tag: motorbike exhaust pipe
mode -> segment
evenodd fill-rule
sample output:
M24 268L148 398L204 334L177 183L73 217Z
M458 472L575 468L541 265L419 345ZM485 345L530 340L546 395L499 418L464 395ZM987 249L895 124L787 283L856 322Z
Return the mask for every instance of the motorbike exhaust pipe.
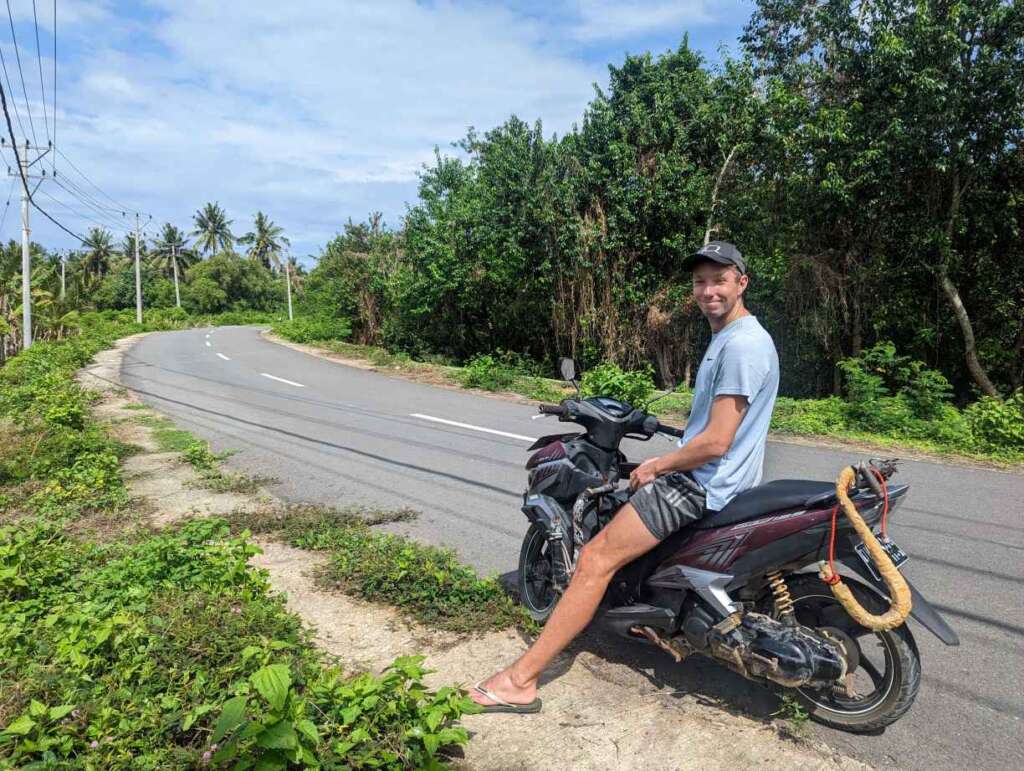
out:
M670 609L642 604L614 608L605 612L602 617L602 624L618 635L630 639L636 639L638 635L632 629L648 627L657 632L667 634L674 628L676 616ZM640 636L647 637L642 632Z

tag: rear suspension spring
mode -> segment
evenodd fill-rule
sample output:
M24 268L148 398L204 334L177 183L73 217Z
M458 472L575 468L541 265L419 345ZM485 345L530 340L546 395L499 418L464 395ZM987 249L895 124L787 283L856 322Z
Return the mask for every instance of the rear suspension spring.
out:
M795 619L793 613L793 602L787 585L781 571L775 571L766 574L774 599L775 608L780 620L788 624L794 623Z

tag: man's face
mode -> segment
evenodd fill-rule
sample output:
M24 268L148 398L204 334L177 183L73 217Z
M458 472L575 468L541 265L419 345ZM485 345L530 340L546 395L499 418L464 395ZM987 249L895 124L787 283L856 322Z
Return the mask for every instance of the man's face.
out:
M734 309L748 284L748 277L740 274L735 267L722 265L712 262L703 262L694 267L693 274L693 295L704 315L710 320L727 318Z

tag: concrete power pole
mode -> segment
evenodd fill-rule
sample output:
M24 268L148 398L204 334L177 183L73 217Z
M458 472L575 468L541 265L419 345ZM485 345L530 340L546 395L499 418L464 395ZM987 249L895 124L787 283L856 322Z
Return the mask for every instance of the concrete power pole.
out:
M60 257L61 273L61 280L60 299L64 300L66 296L66 278L65 276L66 260L67 255L61 253Z
M172 244L171 246L172 250L172 263L176 300L176 307L180 308L181 304L179 286L178 270L176 252L176 244Z
M23 321L23 349L29 349L32 343L31 281L30 235L29 214L29 190L23 180L27 180L29 171L27 154L28 146L26 141L25 153L18 158L21 166L20 173L23 179L21 201L22 229L22 299Z
M139 244L140 233L139 220L139 215L137 211L135 214L135 229L134 252L135 272L136 294L136 323L142 324L142 303L141 280L140 267Z
M292 299L291 294L290 281L289 260L286 256L285 263L286 285L288 308L289 321L293 320Z
M19 153L14 147L19 167L17 174L12 173L8 166L8 175L17 176L21 179L22 251L22 349L28 349L32 343L31 270L30 237L30 225L29 214L31 195L28 185L28 179L39 179L41 183L46 177L45 173L35 176L30 173L30 168L49 152L51 148L34 147L26 140ZM34 159L29 160L29 153L36 153ZM8 147L7 142L0 142L0 147Z

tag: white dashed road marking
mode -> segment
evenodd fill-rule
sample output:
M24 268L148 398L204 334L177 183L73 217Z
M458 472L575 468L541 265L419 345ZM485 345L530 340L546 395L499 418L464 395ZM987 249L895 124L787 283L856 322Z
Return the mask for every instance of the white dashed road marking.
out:
M266 373L259 373L264 377L287 384L296 387L306 387L302 384Z
M413 413L409 415L415 418L449 425L466 429L497 435L530 442L534 442L537 438L473 425L469 424L426 415Z
M211 343L208 339L207 341L206 339L205 344L208 347L212 347L211 344Z
M217 355L220 358L226 361L230 361L230 358L223 354L218 352Z

